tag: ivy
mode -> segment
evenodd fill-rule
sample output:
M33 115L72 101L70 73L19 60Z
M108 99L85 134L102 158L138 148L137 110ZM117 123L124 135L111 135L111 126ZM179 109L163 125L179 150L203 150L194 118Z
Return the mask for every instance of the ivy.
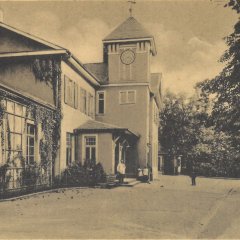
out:
M37 58L33 60L32 66L32 70L37 80L41 82L45 82L46 84L47 85L52 87L54 95L55 104L58 106L59 102L56 102L59 100L58 95L60 88L61 87L57 85L59 84L60 86L61 82L60 79L61 75L61 71L60 62L59 60L55 58L45 57L40 57L42 58Z
M21 98L9 92L0 89L0 120L1 138L1 142L2 154L4 150L5 143L7 140L9 150L11 150L11 142L9 124L7 119L6 125L7 129L4 128L3 120L6 119L6 108L2 100L14 100L21 103L26 106L26 111L25 122L24 126L26 127L26 122L29 116L31 116L35 124L36 128L36 136L38 136L39 125L42 130L42 135L41 139L38 139L39 145L39 151L41 160L40 165L43 169L47 171L51 174L51 169L54 165L57 154L59 147L61 119L62 119L61 110L61 97L60 93L61 87L61 79L60 59L50 58L37 58L32 61L32 70L35 76L36 80L43 82L52 87L54 96L55 103L57 108L55 109L50 109L40 105L25 98ZM12 162L10 160L10 151L9 152L6 164L0 167L0 178L5 179L6 171L2 171L1 168L5 169L14 163L14 158ZM27 168L24 157L19 155L18 158L19 158L24 169L23 172ZM7 130L8 134L6 135L7 139L5 139L5 132ZM25 175L29 175L29 168L27 174ZM26 132L26 129L23 131ZM23 173L23 177L25 176Z

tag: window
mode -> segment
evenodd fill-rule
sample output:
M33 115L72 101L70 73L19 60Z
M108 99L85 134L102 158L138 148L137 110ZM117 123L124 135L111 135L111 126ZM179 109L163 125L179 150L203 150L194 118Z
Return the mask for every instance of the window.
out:
M89 110L88 115L92 117L94 116L94 98L92 94L89 94L89 105L88 103L89 107Z
M96 140L96 136L85 136L84 138L85 154L84 159L87 160L92 160L96 162L96 150L97 146L96 148L97 143Z
M74 108L77 109L78 109L78 108L79 99L78 101L79 96L79 92L78 94L79 90L79 87L77 83L74 83Z
M73 107L74 105L74 82L66 76L64 76L65 84L65 103L68 104L68 105Z
M120 100L120 104L132 104L136 103L136 91L134 90L129 90L127 91L120 91L119 94Z
M4 120L4 150L5 154L3 155L5 160L13 160L17 159L22 155L26 160L26 164L34 164L35 160L35 141L36 127L33 122L31 114L26 114L26 106L13 101L7 100L2 103L6 106L6 114Z
M10 159L12 159L18 155L20 152L22 155L22 140L24 128L23 126L24 122L23 113L24 113L22 105L15 103L11 101L6 101L6 113L7 111L6 118L6 140L7 138L6 144L6 148L5 148L7 155Z
M27 141L26 148L27 146L26 157L26 164L34 164L35 158L35 126L32 124L27 123Z
M81 98L80 102L81 106L80 104L80 111L84 113L88 112L87 111L87 95L86 90L85 90L81 88L80 89L80 100Z
M67 166L71 165L72 161L72 134L70 133L66 133L66 164Z
M64 77L65 83L65 93L64 91L65 102L66 104L77 109L78 107L78 88L79 88L77 83L76 83L72 80L66 76Z
M97 113L100 114L104 114L105 112L105 92L97 92L97 102L98 100L97 105Z

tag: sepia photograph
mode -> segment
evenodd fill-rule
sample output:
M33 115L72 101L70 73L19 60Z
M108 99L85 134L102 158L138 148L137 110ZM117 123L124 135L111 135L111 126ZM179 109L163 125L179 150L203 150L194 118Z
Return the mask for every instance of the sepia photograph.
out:
M45 0L6 1L0 0L0 222L0 239L240 239L240 0Z

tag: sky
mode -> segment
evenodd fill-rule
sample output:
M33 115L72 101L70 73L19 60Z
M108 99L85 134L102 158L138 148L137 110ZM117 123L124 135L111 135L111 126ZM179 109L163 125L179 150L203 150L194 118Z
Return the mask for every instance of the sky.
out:
M238 18L237 14L231 9L223 7L227 0L136 0L133 11L133 16L154 36L158 55L152 58L151 72L161 72L163 75L163 83L164 89L168 89L176 93L184 92L190 95L194 90L194 86L197 82L213 78L220 72L224 65L218 62L220 57L227 48L223 38L233 32L233 27ZM40 37L57 44L68 49L76 55L82 63L97 62L102 62L102 39L107 35L115 28L129 17L129 3L125 0L112 0L96 1L92 0L83 1L0 1L0 7L4 13L4 22L12 26Z

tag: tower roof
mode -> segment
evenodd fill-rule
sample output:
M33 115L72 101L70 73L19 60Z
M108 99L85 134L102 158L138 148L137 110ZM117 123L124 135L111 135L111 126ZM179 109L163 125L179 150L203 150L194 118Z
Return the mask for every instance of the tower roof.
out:
M108 35L103 39L103 41L116 40L135 39L146 38L153 38L153 36L133 17L130 17L126 20L116 28Z
M134 17L130 17L126 20L116 28L108 35L103 39L103 43L122 42L126 42L124 41L130 42L138 40L147 40L151 42L151 51L153 55L156 55L156 48L154 39L153 35L148 32Z

